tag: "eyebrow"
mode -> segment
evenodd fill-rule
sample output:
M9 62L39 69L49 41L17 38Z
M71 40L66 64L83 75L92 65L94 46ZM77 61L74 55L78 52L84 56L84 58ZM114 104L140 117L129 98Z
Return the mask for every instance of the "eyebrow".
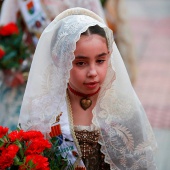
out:
M100 54L96 57L101 57L106 55L110 52L104 53L106 52Z
M74 58L79 59L84 59L89 58L87 56L83 56L79 55ZM97 57L101 57L107 55L109 53L104 53L106 52L102 53L96 56Z

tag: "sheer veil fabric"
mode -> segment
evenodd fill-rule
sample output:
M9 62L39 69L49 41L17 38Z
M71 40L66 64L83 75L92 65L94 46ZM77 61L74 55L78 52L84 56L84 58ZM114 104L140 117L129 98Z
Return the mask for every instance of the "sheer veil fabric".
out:
M134 91L119 52L114 41L112 32L105 24L101 18L94 13L86 9L80 8L71 8L58 15L46 28L42 34L38 43L32 63L26 89L24 96L19 119L19 123L24 130L32 129L39 130L45 134L48 134L51 130L51 126L55 121L57 116L63 111L62 109L66 110L66 118L70 112L66 103L67 98L66 95L67 84L69 80L69 73L72 67L72 62L74 59L74 53L76 46L76 42L79 40L81 33L85 31L89 26L98 25L105 30L107 37L109 49L111 52L108 69L105 81L102 85L96 105L93 111L93 124L100 129L100 134L99 142L101 145L101 150L105 156L105 162L109 163L111 170L119 169L122 170L141 170L145 169L152 170L156 169L153 159L153 152L156 148L156 144L152 130L144 110ZM68 126L67 133L72 136L71 131L72 127L69 124L69 119L63 119Z

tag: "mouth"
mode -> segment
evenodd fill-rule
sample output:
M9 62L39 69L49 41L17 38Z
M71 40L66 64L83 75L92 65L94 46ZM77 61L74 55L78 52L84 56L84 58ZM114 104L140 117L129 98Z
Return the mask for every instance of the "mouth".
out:
M98 84L98 82L90 82L88 83L84 83L85 86L89 88L96 88Z

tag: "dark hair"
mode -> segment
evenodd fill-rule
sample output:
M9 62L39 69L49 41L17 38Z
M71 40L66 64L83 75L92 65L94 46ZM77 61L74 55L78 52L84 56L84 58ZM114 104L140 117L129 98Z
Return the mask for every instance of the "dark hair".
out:
M107 46L108 46L108 42L106 36L106 34L103 28L98 25L94 25L96 26L90 26L86 31L81 34L82 35L86 35L86 36L94 34L96 34L106 39Z

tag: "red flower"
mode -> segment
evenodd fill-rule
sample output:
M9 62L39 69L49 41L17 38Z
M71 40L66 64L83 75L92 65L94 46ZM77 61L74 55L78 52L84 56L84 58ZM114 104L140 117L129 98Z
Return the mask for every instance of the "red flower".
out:
M8 168L15 168L16 166L20 169L18 170L29 170L27 169L34 170L50 170L49 166L48 158L44 156L46 152L44 152L46 148L47 149L51 148L51 144L48 140L44 139L44 135L39 131L28 131L26 132L22 130L11 131L13 132L9 133L8 132L8 128L0 126L0 136L3 140L0 141L0 170L4 170Z
M25 155L40 154L47 148L50 148L51 146L50 142L42 138L43 139L38 138L37 139L33 139L27 143L28 148L27 149L25 153Z
M6 149L5 147L1 147L0 162L0 168L3 169L4 169L11 166L12 165L14 161L13 160L17 153L19 149L20 148L16 145L14 144L9 145Z
M14 34L18 34L19 32L19 30L16 24L14 23L10 23L4 26L1 26L0 29L0 35L4 36L8 36Z
M20 166L20 169L18 170L27 170L25 169L29 168L29 161L32 161L35 165L35 167L31 170L50 170L48 160L48 158L41 156L43 155L38 155L37 154L33 155L29 155L26 157L26 161L25 165Z
M21 140L22 138L23 132L24 134L23 130L18 131L17 129L16 131L13 131L9 134L9 138L11 142L13 142L17 140Z
M28 131L23 134L23 140L26 140L27 141L31 139L38 138L44 138L43 134L39 131L38 131L30 130L32 131Z
M8 130L8 129L9 128L5 127L0 126L0 138L1 138L5 135L7 134Z
M5 52L0 46L0 59L2 59L5 54Z

